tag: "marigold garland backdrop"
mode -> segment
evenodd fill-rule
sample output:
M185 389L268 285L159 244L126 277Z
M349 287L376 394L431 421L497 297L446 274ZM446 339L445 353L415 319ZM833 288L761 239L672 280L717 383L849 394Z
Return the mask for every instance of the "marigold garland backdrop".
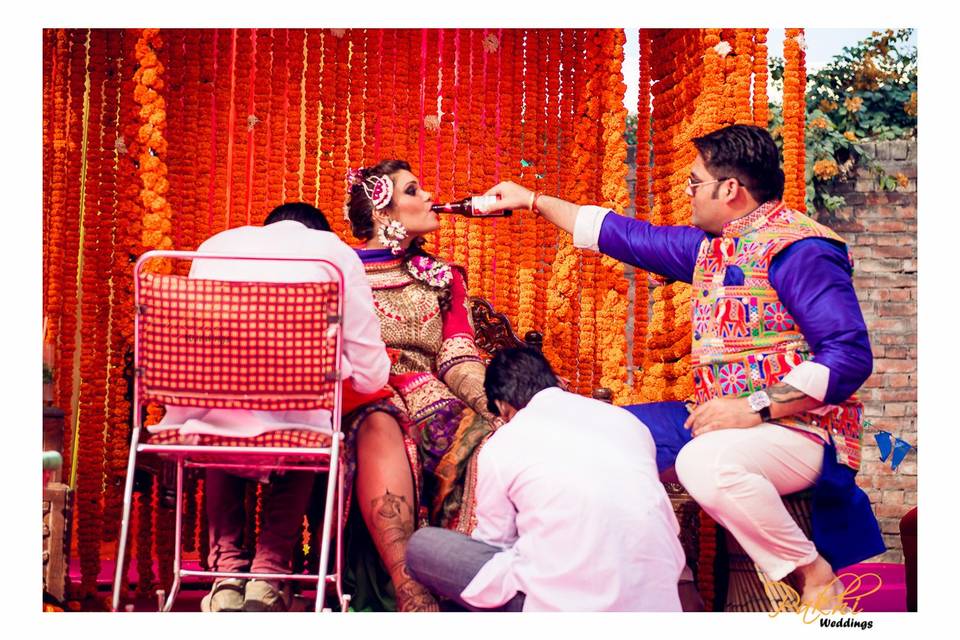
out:
M66 412L65 458L75 495L73 554L80 559L79 597L93 594L102 558L114 555L130 424L130 353L132 346L132 264L145 250L169 248L191 250L216 231L258 223L275 204L302 199L321 208L344 241L355 243L342 216L346 169L388 158L407 159L438 202L484 191L502 179L583 204L598 204L660 224L686 224L691 213L683 188L695 153L689 139L730 123L767 124L766 29L641 29L636 190L631 195L627 182L622 30L500 29L202 29L53 29L44 31L43 97L44 209L43 309L55 355L55 404ZM573 248L569 237L525 210L508 219L476 221L447 217L427 248L468 268L470 294L485 296L521 330L540 329L549 360L583 394L601 385L612 389L616 404L686 398L692 391L689 361L689 291L686 284L650 281L638 270L633 288L619 262ZM172 557L171 512L160 501L156 482L148 479L138 492L132 537L140 592L168 583ZM787 205L803 209L804 49L802 29L788 29L784 50L784 160ZM189 549L205 550L202 483L188 491Z

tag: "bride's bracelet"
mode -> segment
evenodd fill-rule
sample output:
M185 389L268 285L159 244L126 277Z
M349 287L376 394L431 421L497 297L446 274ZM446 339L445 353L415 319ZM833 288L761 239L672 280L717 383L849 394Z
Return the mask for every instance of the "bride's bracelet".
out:
M531 194L530 203L527 209L538 214L540 213L536 206L536 203L539 197L541 197L543 194L539 192L532 192Z

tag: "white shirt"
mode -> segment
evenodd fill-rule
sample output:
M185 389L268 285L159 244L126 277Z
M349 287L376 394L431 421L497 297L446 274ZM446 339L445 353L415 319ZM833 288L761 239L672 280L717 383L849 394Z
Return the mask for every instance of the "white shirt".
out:
M681 611L677 583L686 559L678 538L679 527L655 466L655 445L646 426L626 410L550 387L541 391L487 441L479 455L475 539L505 549L487 562L460 595L477 608L503 605L519 591L525 593L524 611Z
M344 279L344 311L342 373L344 378L352 377L354 388L363 394L380 390L388 380L390 362L380 332L380 325L374 309L371 289L358 255L333 233L311 229L296 221L281 221L265 226L243 226L218 233L200 245L198 252L243 255L282 255L327 258L342 271ZM147 431L153 432L179 427L181 434L197 434L255 436L269 431L296 428L321 432L331 432L330 412L325 410L273 412L170 406L161 422ZM230 281L274 282L297 282L328 281L332 279L330 271L323 263L213 260L196 259L192 265L189 277Z

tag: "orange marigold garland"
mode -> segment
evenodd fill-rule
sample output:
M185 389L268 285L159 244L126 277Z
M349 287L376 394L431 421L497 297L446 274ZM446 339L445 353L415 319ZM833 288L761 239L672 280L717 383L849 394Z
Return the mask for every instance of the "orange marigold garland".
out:
M74 482L79 451L75 448L77 435L75 395L76 381L74 374L78 345L78 312L80 281L78 258L81 250L81 212L82 180L86 109L86 63L87 31L72 29L68 31L70 47L69 96L66 133L67 151L66 194L63 273L63 303L58 334L58 346L56 384L56 404L64 410L64 419L68 430L64 437L66 459L71 460L71 486Z
M266 203L265 210L284 201L284 165L286 154L286 133L288 109L288 65L287 48L288 30L284 29L273 29L273 49L270 76L271 88L270 93L269 136L267 169L269 176L265 193Z
M338 99L336 83L337 66L336 61L337 40L328 31L308 30L306 41L306 58L304 99L300 107L305 128L303 139L305 146L301 151L300 164L302 175L302 200L327 211L333 197L334 183L331 166L335 138L334 109Z
M768 71L767 64L767 28L755 29L754 46L753 85L753 110L754 124L765 129L769 126L769 106L767 94Z
M400 31L396 29L387 29L383 32L383 49L381 58L382 70L381 77L378 126L379 140L379 152L373 161L375 163L384 158L398 158L397 131L398 127L396 119L399 104L397 92L397 75L401 70L398 58L398 51L403 47L399 45L400 37Z
M483 143L485 136L483 114L482 110L486 103L485 60L486 54L483 48L484 31L470 30L471 81L469 85L470 93L469 101L471 105L468 142L470 157L470 191L474 193L482 192L487 181L484 168L484 154ZM468 266L468 289L471 296L484 295L483 282L483 230L480 221L467 221Z
M603 147L602 194L603 205L621 215L630 204L626 180L628 169L626 164L627 148L624 134L627 112L623 104L626 89L621 71L624 55L624 34L621 29L603 31L604 86L603 91L602 140ZM626 321L628 284L625 278L622 263L605 255L601 260L601 267L605 272L609 289L605 292L598 314L598 340L595 358L601 362L600 385L611 389L615 404L628 404L631 390L626 384Z
M598 155L598 126L601 110L602 87L599 76L601 51L598 30L589 30L582 36L585 40L582 66L578 74L582 74L585 89L577 94L575 101L578 116L575 133L576 152L574 157L577 195L575 202L580 203L594 201L595 186L597 175L595 159ZM596 304L597 281L599 277L599 258L595 252L581 253L580 276L580 305L578 325L577 389L580 394L590 394L594 386L594 363L597 343Z
M542 59L546 51L542 50L545 42L544 34L539 30L527 30L526 35L526 75L524 79L526 110L523 123L523 138L522 155L533 167L525 173L525 182L532 185L536 191L543 192L543 174L544 168L543 147L540 142L545 118L543 90ZM537 217L529 212L515 212L517 223L513 231L520 238L520 250L518 262L517 291L517 329L521 336L534 328L534 309L536 301L537 245Z
M52 64L52 120L51 162L45 165L45 173L50 175L49 225L43 231L50 236L48 241L47 274L48 283L44 299L44 315L48 320L55 340L63 344L62 331L58 330L64 314L62 306L66 292L75 290L75 286L68 284L65 263L67 256L67 242L68 132L70 87L69 80L69 42L66 30L58 29L55 33L55 47ZM55 356L54 367L58 370L54 381L58 389L63 386L63 380L69 377L66 367L60 367L63 350ZM62 391L56 397L59 406L64 407ZM65 437L68 448L65 452L69 451L69 437Z
M558 195L560 191L560 170L558 166L560 162L560 94L559 90L561 69L560 31L555 29L545 30L547 57L547 63L543 69L545 73L544 84L544 99L546 118L544 125L544 192L548 195ZM557 242L557 234L556 227L539 216L536 216L537 238L537 255L538 261L536 277L534 313L534 323L538 330L543 332L546 326L547 292L551 268L556 256ZM565 157L563 163L568 164Z
M216 46L216 31L203 29L200 33L199 51L187 52L192 64L199 65L201 80L198 90L197 147L196 151L197 189L195 196L196 209L198 213L196 224L196 236L199 241L212 235L215 208L216 182L216 96L214 82L216 75L216 58L214 54Z
M580 279L578 254L572 245L569 234L559 234L558 247L552 264L546 303L547 309L544 342L544 354L556 369L559 375L571 380L576 374L576 333L573 326L578 313L575 297L579 289ZM560 121L563 149L561 159L574 158L577 147L574 137L575 123L573 110L576 97L583 89L578 87L578 77L575 71L575 57L581 49L576 41L573 30L562 30L561 54L563 73L561 90L568 99L562 102L562 116ZM579 194L572 162L560 162L561 177L560 182L563 199L577 203Z
M246 90L246 78L245 73L249 60L244 44L248 39L248 29L232 29L230 40L230 52L229 93L227 130L225 202L226 212L226 227L231 228L245 223L245 210L242 214L237 204L244 200L245 175L245 152L247 133L243 115Z
M497 182L500 160L497 147L498 126L501 104L498 98L502 87L500 81L500 67L501 43L496 31L487 29L482 43L483 53L483 74L486 99L482 107L483 118L481 128L483 176L473 193L481 193ZM480 228L482 244L482 295L496 306L502 306L496 285L497 261L494 222L491 218L472 221L472 225ZM509 256L503 255L502 262L509 261Z
M260 223L266 213L280 202L268 198L270 187L270 162L273 130L271 126L274 115L271 108L273 40L272 29L258 29L253 33L254 57L254 65L251 70L251 100L246 122L249 134L248 145L248 203L247 214L248 224Z
M101 220L98 204L100 181L101 116L103 107L103 87L105 80L105 49L101 29L88 34L88 90L85 110L82 160L84 164L81 221L83 225L80 290L81 321L89 328L81 333L79 372L83 383L80 387L77 420L79 456L76 469L77 479L76 490L77 534L81 568L80 595L84 598L96 594L96 581L100 567L100 546L103 530L101 503L103 463L104 403L105 391L106 351L101 340L106 328L104 303L108 300L107 282L103 277L99 262L110 251L103 235L109 233L109 226Z
M53 96L55 92L54 61L56 54L56 31L52 29L43 29L42 69L43 73L43 97L42 118L43 144L42 157L44 169L42 179L43 232L42 237L43 246L42 297L44 304L44 318L48 318L46 303L48 296L50 269L49 259L51 234L50 229L52 211L51 200L52 194L50 169L53 164Z
M753 67L754 29L736 29L735 42L736 62L736 80L734 88L734 94L737 124L753 124L751 93L751 86Z
M426 189L436 195L439 188L439 162L438 153L440 117L438 111L439 62L441 53L439 49L439 31L434 29L420 29L421 55L419 64L421 75L418 110L419 117L418 158L417 162L420 179ZM439 229L432 233L428 239L428 250L438 254Z
M650 220L650 121L651 75L650 58L652 54L652 40L650 30L642 29L638 33L640 58L637 116L637 133L635 187L635 217L640 220ZM634 269L634 303L632 359L633 371L634 401L641 402L640 390L641 370L644 355L648 324L648 303L649 293L647 273L640 269Z
M334 76L336 80L335 89L338 97L333 104L333 137L331 144L323 143L324 150L329 150L330 156L324 156L320 169L324 187L329 183L329 194L325 211L331 211L330 219L333 230L343 238L347 238L342 219L333 213L338 211L344 199L344 177L347 171L348 115L348 97L350 92L349 41L341 30L331 30L326 37L332 36L335 54Z
M305 67L305 55L306 33L301 29L289 30L287 48L288 62L287 109L285 146L284 202L303 201L302 178L302 160L304 156L301 133L303 133L303 87Z
M215 163L212 175L213 201L210 225L208 231L213 234L228 228L228 191L230 176L228 170L231 157L231 137L232 133L230 120L232 100L233 74L233 41L232 30L218 29L215 33L214 45L215 67L215 98L213 134L213 159Z
M522 97L519 93L520 83L516 82L517 73L522 74L522 65L515 64L514 38L510 37L517 31L499 29L492 34L496 37L496 49L490 53L489 59L491 66L487 80L496 84L488 88L488 95L494 96L494 109L487 129L493 163L487 165L489 179L486 185L492 185L511 177L512 147L522 146L522 134L519 129L520 121L519 111L514 115L514 106ZM489 291L495 306L503 311L511 320L512 326L516 326L515 286L516 282L515 246L520 238L509 235L514 218L506 219L491 219L485 226L484 248L485 260L490 276ZM516 136L512 137L514 124L518 125ZM489 47L495 42L488 39Z
M104 106L101 119L102 136L99 151L101 165L99 198L100 224L106 227L101 238L103 255L98 256L104 296L101 312L103 348L105 352L105 413L104 474L103 539L109 542L116 541L122 506L122 480L126 463L126 451L127 425L116 420L114 405L118 403L123 411L130 411L124 396L128 387L123 377L123 349L118 352L113 324L119 320L114 306L122 300L117 293L117 282L111 282L108 275L114 267L114 252L118 251L117 236L124 233L118 217L118 182L117 142L120 134L118 121L121 83L122 32L118 30L107 30L104 36L107 64L104 85Z
M369 43L370 31L361 29L351 29L349 33L350 45L352 52L349 64L349 137L347 151L347 165L351 167L363 167L364 155L364 116L366 109L364 94L366 80L367 50ZM334 196L331 205L331 222L336 221L335 227L342 239L348 242L352 236L339 206L345 200L345 177L334 174Z
M785 176L784 194L783 199L787 206L794 209L801 209L805 198L805 183L797 179L797 175L802 175L804 158L804 90L801 77L803 64L802 51L803 29L789 28L785 30L784 51L785 64L783 79L783 168Z
M381 132L381 120L383 108L381 96L381 87L384 80L382 73L365 73L365 100L366 108L363 115L364 119L364 153L362 166L370 166L379 160L382 137ZM384 29L368 30L368 58L372 64L386 65L384 49Z
M138 166L138 160L143 145L137 141L137 132L140 125L139 106L133 97L138 84L134 74L139 65L135 47L142 34L138 29L123 30L123 52L121 70L123 84L120 99L120 138L117 142L118 193L117 218L114 240L112 273L113 291L111 326L112 337L111 352L111 376L114 380L115 397L111 404L110 428L114 445L117 449L117 466L114 470L118 492L126 474L126 460L132 416L130 404L126 396L133 373L132 364L134 339L132 262L142 251L141 244L143 209L140 193L142 186ZM141 589L147 589L152 578L139 554L145 548L150 564L151 527L142 528L143 518L150 515L149 501L138 498L131 535L136 532L136 550ZM116 384L120 379L127 381L124 385Z
M169 186L165 161L167 153L167 143L164 137L166 118L165 102L159 91L165 86L161 77L165 69L158 59L156 51L163 44L156 29L145 29L137 45L137 55L140 67L134 76L137 81L134 98L141 105L140 116L141 123L137 140L144 146L139 158L140 172L143 188L140 195L145 209L143 221L142 244L147 249L172 249L172 243L170 236L172 211L166 196Z
M437 180L434 186L436 201L444 202L453 200L456 186L455 168L457 160L454 146L456 133L455 97L456 93L456 63L458 40L458 32L454 30L440 30L439 35L439 47L441 52L438 94L440 98L440 112L437 159ZM455 219L461 216L441 216L441 224L438 251L440 256L446 260L453 260L456 242L455 227Z
M454 152L454 173L453 190L447 199L457 198L457 191L466 189L471 185L470 176L472 155L470 149L471 131L474 126L472 92L473 83L472 70L472 31L456 29L455 44L456 52L455 59L456 69L454 91L454 111L455 115L453 148ZM454 235L456 242L454 249L453 261L457 264L469 267L469 223L463 216L454 216Z

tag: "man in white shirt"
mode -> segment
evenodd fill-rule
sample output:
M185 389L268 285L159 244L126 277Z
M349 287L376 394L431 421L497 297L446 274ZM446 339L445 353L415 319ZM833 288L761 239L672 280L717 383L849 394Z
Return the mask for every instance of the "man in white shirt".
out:
M246 226L223 231L203 242L197 251L218 254L320 257L328 259L342 271L344 280L344 310L342 375L359 393L372 393L386 385L390 365L373 305L372 293L362 265L355 252L331 232L327 220L317 208L304 203L288 203L273 209L262 227ZM264 487L261 527L254 558L247 558L242 546L245 478L219 470L207 469L205 487L210 540L208 562L212 569L225 572L244 571L290 574L293 549L299 538L304 514L311 492L314 474L307 472L275 473ZM330 433L332 416L326 410L273 412L170 406L163 420L148 431L176 428L182 435L201 434L251 437L277 430L294 429ZM332 280L331 270L322 263L279 261L208 260L194 260L189 277L231 281L274 282L303 282ZM285 611L290 605L290 590L280 583L255 580L226 579L215 582L212 592L203 598L202 609L209 611Z
M681 611L677 582L684 564L684 554L678 539L679 527L655 467L655 445L646 427L624 409L563 391L547 361L534 349L509 349L498 353L487 369L485 387L490 411L507 421L488 440L479 454L476 515L477 523L471 537L431 527L415 532L409 543L406 560L410 575L435 592L471 610L532 611Z

